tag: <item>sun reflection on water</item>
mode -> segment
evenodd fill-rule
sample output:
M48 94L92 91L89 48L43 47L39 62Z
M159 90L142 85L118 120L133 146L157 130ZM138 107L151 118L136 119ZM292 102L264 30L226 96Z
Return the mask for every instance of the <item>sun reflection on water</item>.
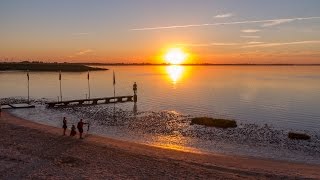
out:
M167 65L166 70L172 82L175 84L178 82L176 81L179 81L183 75L184 71L184 67L183 66L175 65L170 65L172 66L168 66Z
M205 153L200 150L195 148L189 147L188 146L188 140L185 138L181 136L167 135L159 135L153 138L154 142L150 145L152 146L161 148L165 149L174 150L178 151L196 153L201 154Z

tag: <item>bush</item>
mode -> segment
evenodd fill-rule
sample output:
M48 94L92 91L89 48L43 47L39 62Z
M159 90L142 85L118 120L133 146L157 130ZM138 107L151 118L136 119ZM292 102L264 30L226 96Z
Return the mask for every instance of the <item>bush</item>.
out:
M191 125L195 124L208 126L210 127L227 128L233 128L237 127L237 124L235 120L217 119L206 117L195 117L197 118L192 118Z
M306 134L300 133L289 132L288 134L288 138L290 139L303 140L309 140L310 138L310 136Z

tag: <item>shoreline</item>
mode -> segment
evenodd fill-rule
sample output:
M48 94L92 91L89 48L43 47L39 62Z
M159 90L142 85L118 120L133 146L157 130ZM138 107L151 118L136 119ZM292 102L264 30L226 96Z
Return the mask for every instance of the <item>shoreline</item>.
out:
M81 177L86 178L105 178L109 177L124 178L169 177L202 178L224 178L228 179L251 178L320 178L320 166L314 165L248 157L214 154L208 154L180 151L113 139L90 134L86 135L84 140L62 136L62 128L58 128L29 121L15 116L3 110L1 117L0 123L2 131L2 144L7 143L8 147L4 145L0 145L0 152L7 152L7 156L1 156L0 160L1 164L11 162L10 159L21 159L11 167L7 168L0 164L0 170L5 173L1 177L22 177L19 173L15 174L9 170L16 170L16 167L27 169L24 173L31 174L30 178L39 176L35 172L39 168L36 162L29 160L30 163L20 163L24 160L19 156L34 156L40 161L51 165L51 169L44 169L44 177L58 176L49 172L55 170L60 170L63 177L69 175L64 169L67 164L72 166L65 168L72 172L77 173L81 172ZM49 149L58 157L48 158L50 154L40 151L40 155L30 153L42 147L50 147L50 143L58 144L62 144L60 149ZM68 157L71 163L63 163L62 157ZM25 133L30 133L28 137L23 138ZM90 159L91 155L99 159ZM100 169L102 172L97 173L96 169ZM73 152L71 156L65 153ZM66 152L60 150L66 148ZM118 164L118 168L113 167ZM106 170L101 170L106 167ZM113 163L110 164L111 159ZM41 146L37 145L38 142Z
M37 63L29 62L18 62L14 63L14 62L9 63L11 62L4 63L6 62L0 62L0 71L20 71L41 72L60 72L58 71L67 72L77 72L98 71L104 71L109 69L95 67L91 67L87 65L82 64L62 63L51 63L35 62Z

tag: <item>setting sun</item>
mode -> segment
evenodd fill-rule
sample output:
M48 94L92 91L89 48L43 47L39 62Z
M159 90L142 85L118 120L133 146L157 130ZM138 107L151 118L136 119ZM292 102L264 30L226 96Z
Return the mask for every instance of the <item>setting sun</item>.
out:
M187 54L182 50L179 48L171 48L173 49L169 49L167 53L165 55L165 59L168 63L173 64L175 65L180 64L187 58Z

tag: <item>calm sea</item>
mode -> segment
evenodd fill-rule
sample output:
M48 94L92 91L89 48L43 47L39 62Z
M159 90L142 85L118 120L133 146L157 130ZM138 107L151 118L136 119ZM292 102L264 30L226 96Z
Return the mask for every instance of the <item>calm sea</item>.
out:
M116 95L133 95L132 86L135 81L138 85L138 110L145 111L158 111L167 110L193 116L208 116L234 119L241 123L253 123L261 125L267 124L276 128L320 131L320 66L125 66L107 67L109 71L90 72L91 98L113 96L112 72L115 71L116 79ZM30 96L35 99L45 98L57 101L59 94L59 77L57 72L30 72ZM0 98L21 96L27 97L27 79L26 72L10 71L12 72L0 72ZM82 98L88 96L87 72L83 73L62 73L62 90L63 100Z

